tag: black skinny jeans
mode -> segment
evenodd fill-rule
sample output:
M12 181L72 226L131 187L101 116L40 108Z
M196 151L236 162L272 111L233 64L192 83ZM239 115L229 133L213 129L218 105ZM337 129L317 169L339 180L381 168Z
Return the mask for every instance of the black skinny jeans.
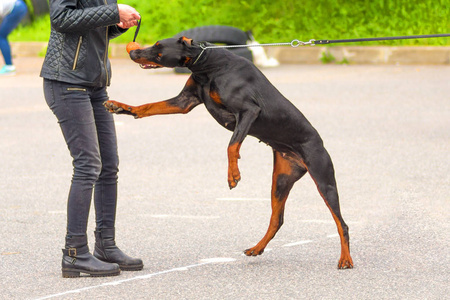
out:
M94 203L96 214L96 229L114 227L115 219L117 198L118 158L116 133L113 117L102 105L108 98L106 87L99 88L82 86L44 79L44 93L46 101L58 120L64 137L73 160L73 176L67 204L67 236L86 235L88 218L93 190L94 188Z

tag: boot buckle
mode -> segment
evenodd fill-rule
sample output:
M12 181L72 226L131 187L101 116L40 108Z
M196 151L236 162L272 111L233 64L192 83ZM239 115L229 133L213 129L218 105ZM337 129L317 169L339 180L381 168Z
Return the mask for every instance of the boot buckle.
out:
M69 248L68 251L68 256L72 257L76 257L77 255L77 249L75 248Z

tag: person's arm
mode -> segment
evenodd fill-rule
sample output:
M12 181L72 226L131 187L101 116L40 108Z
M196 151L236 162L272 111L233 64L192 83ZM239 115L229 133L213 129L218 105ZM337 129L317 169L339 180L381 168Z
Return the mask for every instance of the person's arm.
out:
M79 1L73 0L55 0L50 2L50 17L52 26L56 31L63 32L85 31L99 27L102 27L119 24L121 20L119 13L119 9L117 4L111 4L87 8L77 8L76 4Z

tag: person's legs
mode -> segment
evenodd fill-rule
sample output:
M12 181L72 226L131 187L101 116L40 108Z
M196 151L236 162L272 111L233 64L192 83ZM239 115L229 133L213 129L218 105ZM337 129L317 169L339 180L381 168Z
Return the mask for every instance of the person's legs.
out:
M63 277L78 277L81 272L96 276L106 276L117 275L121 272L116 264L105 264L90 254L88 249L86 232L93 187L101 172L101 163L98 139L93 109L91 103L91 92L89 88L66 83L48 80L44 80L44 92L46 101L57 118L66 142L73 160L73 175L67 205L67 232L62 264Z
M13 65L10 46L7 37L19 24L27 12L27 8L25 3L21 0L15 2L16 3L13 9L10 14L5 17L0 25L0 49L3 55L4 59L6 65L9 66Z

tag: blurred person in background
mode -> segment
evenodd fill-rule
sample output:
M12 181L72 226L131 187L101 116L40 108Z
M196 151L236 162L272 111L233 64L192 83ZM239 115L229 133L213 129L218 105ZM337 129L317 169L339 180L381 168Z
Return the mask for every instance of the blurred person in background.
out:
M27 7L23 0L0 0L0 49L2 53L4 60L5 64L0 70L0 76L10 75L14 75L16 73L16 69L13 64L12 59L11 48L7 38L10 33L16 28L27 13Z

